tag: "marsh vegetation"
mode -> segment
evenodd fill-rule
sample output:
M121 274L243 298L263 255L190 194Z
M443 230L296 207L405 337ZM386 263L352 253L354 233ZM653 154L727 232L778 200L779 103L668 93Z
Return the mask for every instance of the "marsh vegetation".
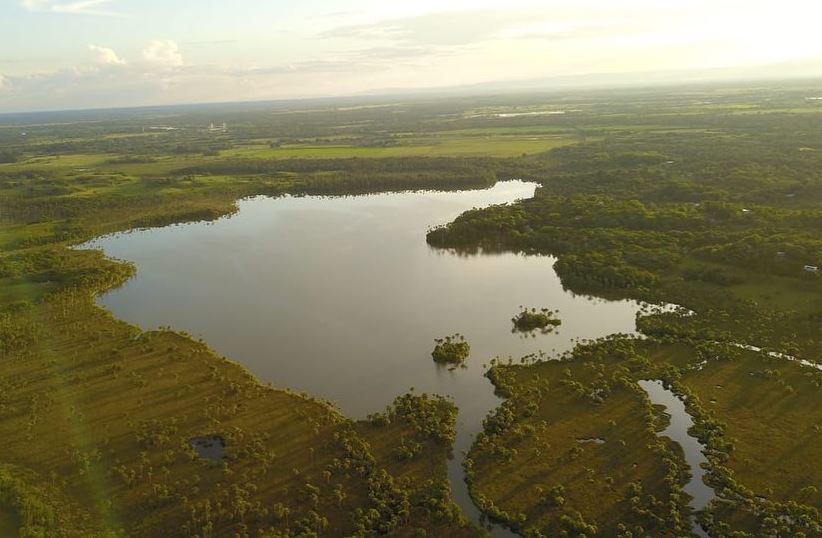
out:
M512 318L513 327L512 331L517 332L530 333L538 330L543 333L547 333L551 331L562 323L560 319L555 317L559 311L553 311L547 308L542 308L538 310L534 306L530 309L520 306L520 312Z
M470 346L463 335L458 333L434 340L434 348L431 355L435 362L443 364L461 365L469 357L470 351Z

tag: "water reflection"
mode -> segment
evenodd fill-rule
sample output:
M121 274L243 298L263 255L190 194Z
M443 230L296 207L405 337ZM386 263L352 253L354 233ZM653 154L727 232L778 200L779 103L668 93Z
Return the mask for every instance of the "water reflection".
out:
M169 325L205 339L215 350L243 364L262 380L335 401L348 416L361 417L385 407L394 397L411 389L451 396L459 408L457 440L449 471L456 500L476 522L479 516L464 487L460 453L468 449L486 414L500 403L483 373L492 357L520 357L542 351L563 353L577 340L635 331L635 314L641 309L636 302L596 300L564 291L550 257L481 251L471 253L431 249L424 238L429 228L449 222L466 210L533 196L536 184L511 180L477 191L393 193L347 197L259 197L240 201L238 213L211 223L186 224L103 237L89 243L113 257L136 262L137 277L98 299L117 316L148 329ZM525 339L511 332L511 316L517 313L521 304L561 310L561 330ZM472 348L464 369L437 368L430 358L434 338L457 332L465 335Z
M646 392L653 405L663 405L670 418L670 423L660 434L668 437L675 441L682 447L686 462L689 466L692 476L683 489L692 497L691 506L695 511L703 510L715 495L713 490L703 481L707 471L703 468L703 464L707 464L707 459L703 452L704 448L695 437L691 436L688 432L693 425L693 420L686 410L685 403L659 380L641 380L637 382ZM708 537L707 533L692 519L694 530L699 536Z
M225 456L225 440L221 437L213 434L212 436L196 437L189 440L189 444L195 451L200 458L215 461L223 460Z

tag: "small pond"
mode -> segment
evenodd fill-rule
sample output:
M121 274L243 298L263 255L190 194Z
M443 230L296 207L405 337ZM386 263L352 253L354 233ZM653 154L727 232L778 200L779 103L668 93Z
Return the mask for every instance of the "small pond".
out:
M195 451L200 458L213 461L222 461L225 457L225 441L222 437L215 435L208 436L196 437L189 440L189 444Z
M0 504L0 537L7 538L18 538L20 535L21 523L20 519L14 511L8 506Z

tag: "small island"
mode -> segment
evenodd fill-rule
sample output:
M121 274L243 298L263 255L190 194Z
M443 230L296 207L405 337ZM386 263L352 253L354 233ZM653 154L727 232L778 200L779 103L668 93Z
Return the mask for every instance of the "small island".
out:
M551 331L557 326L561 325L561 320L554 316L559 312L544 308L537 310L535 307L530 309L520 306L521 310L512 320L514 327L511 332L533 332L539 330L545 334Z
M457 333L443 338L434 339L435 345L432 355L434 361L441 364L461 364L468 358L470 351L470 346L462 334Z

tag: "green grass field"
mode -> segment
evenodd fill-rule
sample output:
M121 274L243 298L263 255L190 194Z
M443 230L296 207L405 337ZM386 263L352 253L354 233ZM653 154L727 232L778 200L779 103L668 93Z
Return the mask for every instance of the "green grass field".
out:
M504 136L423 138L403 140L401 145L390 147L362 147L347 145L305 145L285 146L273 148L263 145L235 148L221 152L221 156L263 159L270 158L300 158L307 159L360 157L365 158L413 157L464 156L480 156L507 157L546 152L557 147L576 143L572 137L535 135L530 137Z
M807 368L777 360L768 360L756 354L745 354L739 360L710 362L704 369L686 375L682 382L699 397L702 406L713 416L720 417L727 430L727 437L735 444L729 464L739 481L756 491L782 501L796 499L814 506L822 506L822 494L818 491L802 493L804 489L822 483L819 468L813 462L822 461L822 409L819 404L822 373L814 373Z

